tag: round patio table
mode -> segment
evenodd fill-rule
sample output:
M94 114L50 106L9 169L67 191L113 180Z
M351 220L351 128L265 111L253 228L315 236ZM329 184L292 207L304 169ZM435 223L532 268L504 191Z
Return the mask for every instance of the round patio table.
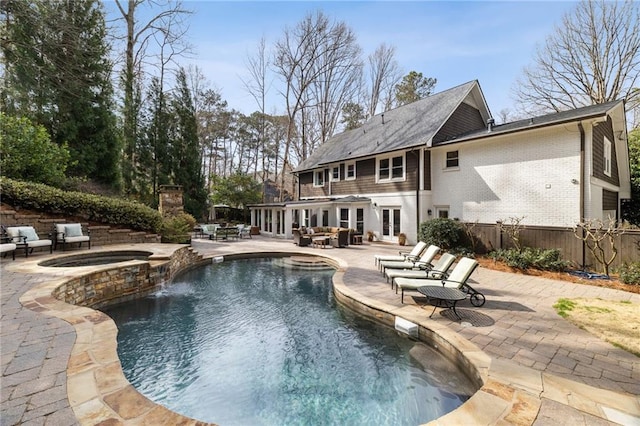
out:
M453 311L456 317L461 320L462 319L458 314L455 308L458 301L463 300L468 296L463 292L456 288L435 286L423 286L418 288L416 290L428 298L438 300L438 303L434 307L434 309L429 317L431 318L437 307L445 307Z

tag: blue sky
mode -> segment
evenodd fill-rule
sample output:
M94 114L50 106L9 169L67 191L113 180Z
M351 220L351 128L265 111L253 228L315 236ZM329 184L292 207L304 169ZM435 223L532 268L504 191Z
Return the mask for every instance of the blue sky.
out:
M254 52L261 37L265 37L268 47L282 36L285 27L293 27L308 13L321 10L332 19L343 21L354 30L365 57L383 43L395 46L397 60L404 75L413 70L438 80L435 91L441 91L475 79L479 80L490 110L496 118L503 108L515 109L511 94L512 87L524 67L530 63L537 45L542 44L547 36L553 33L555 25L560 25L562 16L575 6L575 2L545 1L283 1L185 1L184 6L194 12L189 18L189 40L195 49L195 56L180 60L182 65L194 64L199 66L214 87L218 89L230 107L249 115L257 107L244 88L240 77L247 77L246 56ZM278 95L274 88L270 94L273 105L277 105ZM108 11L114 4L106 2Z

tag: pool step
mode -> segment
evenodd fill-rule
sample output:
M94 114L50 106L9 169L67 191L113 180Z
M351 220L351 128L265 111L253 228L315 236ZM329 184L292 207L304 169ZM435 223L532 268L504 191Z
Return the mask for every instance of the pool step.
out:
M312 256L293 256L291 257L286 257L274 259L273 263L279 266L291 268L295 269L316 270L325 270L332 269L332 267L320 258Z

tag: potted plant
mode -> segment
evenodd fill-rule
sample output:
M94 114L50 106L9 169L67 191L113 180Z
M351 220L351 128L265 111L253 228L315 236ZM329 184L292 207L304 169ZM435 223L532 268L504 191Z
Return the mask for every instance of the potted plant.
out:
M366 233L367 237L367 241L372 242L374 240L374 236L375 236L374 232L370 230L369 229Z
M399 233L398 236L398 242L400 246L404 246L406 243L406 234L404 233Z

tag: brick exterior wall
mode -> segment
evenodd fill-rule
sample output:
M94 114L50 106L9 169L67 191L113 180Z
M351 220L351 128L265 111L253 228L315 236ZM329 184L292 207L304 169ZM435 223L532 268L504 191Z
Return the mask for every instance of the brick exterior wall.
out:
M450 217L472 222L493 223L497 220L525 216L523 223L528 225L573 226L580 218L580 185L572 182L572 178L580 181L580 140L577 126L565 126L538 130L494 139L487 143L480 141L467 144L456 144L432 150L433 205L450 207ZM455 170L445 170L446 151L459 150L459 168Z

